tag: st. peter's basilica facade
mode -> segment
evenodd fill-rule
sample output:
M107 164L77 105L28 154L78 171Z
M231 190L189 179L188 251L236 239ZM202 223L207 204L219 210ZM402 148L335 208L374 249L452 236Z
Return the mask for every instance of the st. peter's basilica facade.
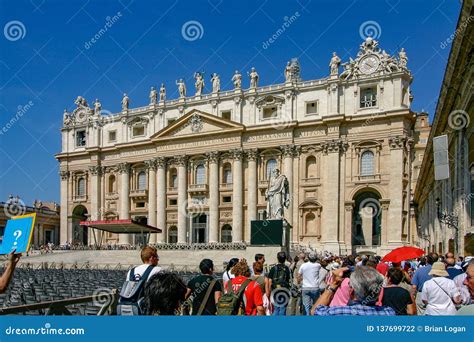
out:
M334 52L329 64L330 76L316 80L301 80L299 62L293 58L285 68L285 83L260 87L258 71L253 69L244 77L238 71L232 76L233 90L220 90L220 75L212 74L210 93L204 93L204 73L196 73L193 94L188 94L184 80L176 81L180 98L167 100L165 86L150 91L150 105L130 109L130 99L124 93L121 113L104 116L99 100L90 107L84 98L78 97L75 111L63 113L62 150L56 157L60 163L61 189L61 242L91 243L90 230L78 224L83 219L98 220L133 219L162 229L164 233L151 235L151 243L201 243L250 241L250 221L266 217L265 193L272 170L278 169L288 178L291 197L285 218L291 226L291 242L343 254L361 251L381 252L412 242L415 227L411 227L410 206L412 179L411 169L416 115L410 110L412 77L407 67L407 57L403 49L393 57L380 48L374 39L368 38L361 44L359 53L344 64ZM134 236L106 234L106 243L135 243Z

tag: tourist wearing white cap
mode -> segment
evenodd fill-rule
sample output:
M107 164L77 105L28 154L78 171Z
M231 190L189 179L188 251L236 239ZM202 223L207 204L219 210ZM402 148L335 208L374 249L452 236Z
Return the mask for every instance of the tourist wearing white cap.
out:
M444 263L440 262L435 262L432 266L431 270L429 274L432 278L424 283L421 295L421 299L426 306L425 315L456 315L456 305L461 304L461 295L453 280L448 278L449 274L446 270Z

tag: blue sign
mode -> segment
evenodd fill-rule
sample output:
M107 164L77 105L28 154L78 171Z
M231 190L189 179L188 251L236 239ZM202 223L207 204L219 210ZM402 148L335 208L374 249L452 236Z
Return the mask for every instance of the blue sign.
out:
M24 215L11 218L13 219L8 220L4 232L2 243L0 246L0 254L8 254L15 250L17 254L18 253L24 253L28 251L32 236L36 217L36 213Z

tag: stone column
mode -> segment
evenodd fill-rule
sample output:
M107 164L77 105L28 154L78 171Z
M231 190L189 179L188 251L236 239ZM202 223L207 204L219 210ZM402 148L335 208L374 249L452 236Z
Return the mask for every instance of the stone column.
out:
M130 219L130 202L129 195L130 189L129 180L130 168L130 164L126 163L121 163L116 166L120 174L120 204L119 219ZM131 244L132 240L132 235L128 234L119 234L119 244Z
M148 170L148 218L147 223L151 226L156 227L157 223L157 199L156 195L157 191L156 184L156 170L157 168L155 160L146 160L145 164ZM157 243L157 234L153 233L154 234L150 234L150 243Z
M187 157L184 155L175 157L175 161L178 167L178 225L178 243L187 243L187 208L188 204L187 195Z
M345 250L346 250L345 254L350 254L353 252L352 249L352 234L353 224L352 219L353 221L353 215L354 201L346 201L345 203L344 228L344 238Z
M102 210L101 205L101 183L102 167L97 165L89 167L89 172L91 176L91 188L90 186L91 194L91 208L90 219L93 221L100 220L102 215L101 214ZM90 244L94 244L99 242L101 232L97 231L94 232L91 230L95 228L83 228L89 230L88 239ZM96 237L94 240L94 236Z
M388 239L387 243L395 247L402 244L401 237L402 233L403 215L403 159L404 149L406 138L401 136L389 137L389 144L391 149L390 154L389 168L390 176L390 187L389 185L391 203L388 212L389 220L388 235Z
M68 183L70 175L69 171L61 170L60 173L61 180L60 185L60 206L61 204L60 211L60 244L66 244L67 241L71 242L72 236L72 226L68 226L68 206L69 198Z
M219 156L218 152L215 151L207 153L207 158L209 169L209 220L208 224L209 228L209 242L218 242L219 222L219 173L218 164Z
M293 158L295 151L295 145L283 145L281 147L283 158L283 174L287 177L289 185L290 200L289 207L284 209L284 217L292 227L293 223L293 202L295 197L296 197L293 191Z
M324 248L339 255L339 249L338 232L340 228L339 223L339 194L340 162L340 152L346 148L346 144L341 139L336 139L324 144L325 162L323 193L324 204L322 225L323 229L322 234L322 240L324 244Z
M243 203L242 192L243 194L242 156L243 154L241 149L236 149L231 151L232 156L233 160L233 196L232 200L233 208L233 219L232 230L233 242L239 242L243 241Z
M388 227L388 212L390 203L390 199L381 199L379 200L381 207L382 212L381 233L381 244L382 248L386 248L387 247Z
M91 188L90 186L91 194L91 210L90 217L92 221L99 220L101 219L101 210L100 206L101 198L101 184L100 180L102 173L102 167L97 165L89 167L89 172L91 175Z
M166 241L165 237L166 235L166 198L166 161L164 157L159 157L156 159L157 173L157 194L156 192L157 200L156 198L157 206L157 227L162 229L162 233L156 234L156 242L161 243Z
M252 149L247 151L248 169L248 185L247 189L248 199L248 215L249 221L256 220L257 218L257 186L258 188L257 179L257 169L258 149Z

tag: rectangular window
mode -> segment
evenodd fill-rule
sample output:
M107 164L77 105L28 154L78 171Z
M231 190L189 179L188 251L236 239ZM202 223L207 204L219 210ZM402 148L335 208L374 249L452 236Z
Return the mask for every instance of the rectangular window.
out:
M86 131L84 130L80 131L77 131L76 134L76 147L85 147L86 145Z
M376 99L377 91L375 87L371 87L373 88L366 88L361 90L360 99L360 108L369 108L374 107L378 104L377 103Z
M317 114L318 112L318 102L316 101L312 101L314 102L307 102L306 105L306 114L308 115Z
M231 112L230 110L228 111L222 111L222 118L226 120L231 120Z
M136 208L145 208L145 202L137 202L136 204Z
M232 202L232 197L230 196L223 196L222 198L222 202L224 203L228 203Z
M145 127L142 125L138 125L133 127L132 133L134 137L138 136L142 136L145 135Z
M263 117L264 119L273 118L277 117L277 107L275 106L276 107L271 107L263 108Z
M169 201L169 205L172 206L176 206L177 204L177 199L170 199Z
M108 141L111 142L115 142L116 140L116 132L115 130L113 131L109 131L108 134Z

